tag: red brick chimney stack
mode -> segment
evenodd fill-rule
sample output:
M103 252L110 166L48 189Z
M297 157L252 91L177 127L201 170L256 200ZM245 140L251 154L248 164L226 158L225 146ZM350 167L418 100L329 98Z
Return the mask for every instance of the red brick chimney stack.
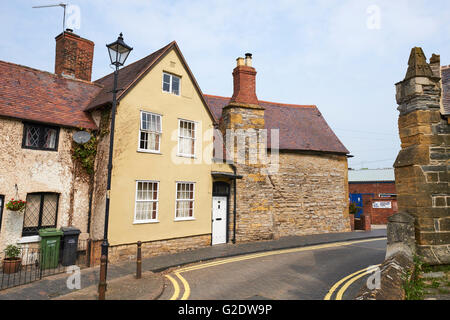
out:
M65 31L56 37L56 48L55 69L55 73L70 78L74 78L87 81L91 81L92 70L94 49L94 44L92 41L82 38L74 33L70 28Z
M252 54L246 53L245 58L237 58L237 65L233 72L234 90L233 95L230 102L235 103L249 104L258 105L258 100L256 94L256 76L257 72L252 66Z

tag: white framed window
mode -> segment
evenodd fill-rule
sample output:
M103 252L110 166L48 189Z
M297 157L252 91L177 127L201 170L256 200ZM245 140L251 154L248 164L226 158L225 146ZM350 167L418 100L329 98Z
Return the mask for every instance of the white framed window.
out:
M159 188L159 181L144 181L137 181L136 184L135 212L134 223L139 223L158 222L158 210Z
M141 111L140 116L139 146L138 151L153 152L160 153L160 143L162 131L162 116L157 114Z
M177 76L167 73L163 72L162 87L163 91L177 95L180 95L181 87L180 89L181 83L181 78Z
M196 123L192 121L185 120L179 119L178 134L178 156L193 157L195 156L195 151L196 129Z
M195 190L195 183L191 182L176 182L176 205L175 220L194 220L194 204L195 198L194 200Z

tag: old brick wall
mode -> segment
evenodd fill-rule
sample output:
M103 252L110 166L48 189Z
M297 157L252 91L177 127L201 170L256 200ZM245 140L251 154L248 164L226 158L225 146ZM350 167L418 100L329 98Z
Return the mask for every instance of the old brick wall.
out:
M91 81L94 50L94 43L75 34L74 33L65 31L56 37L55 73L73 77L80 80Z
M383 198L375 197L370 199L369 199L365 213L369 214L371 218L371 224L378 225L387 224L389 217L398 212L397 198ZM391 208L373 208L373 203L379 201L386 201L391 202Z
M354 193L369 194L369 193L373 194L377 196L381 193L397 194L396 193L395 182L387 183L372 182L364 183L357 183L349 182L349 193Z
M363 204L363 213L371 215L371 224L387 224L387 218L394 214L398 211L396 198L389 198L379 197L380 194L396 194L395 182L388 183L386 182L381 183L379 182L355 183L349 182L349 194L362 194ZM388 209L384 209L372 208L373 201L392 201L392 208Z

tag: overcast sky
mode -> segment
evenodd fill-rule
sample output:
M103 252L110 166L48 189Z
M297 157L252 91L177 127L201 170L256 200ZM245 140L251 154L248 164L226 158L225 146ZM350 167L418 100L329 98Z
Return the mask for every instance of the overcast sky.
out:
M225 96L232 95L232 72L237 57L249 52L253 53L253 65L257 71L257 95L259 99L284 103L317 105L328 123L354 157L349 160L349 166L355 168L376 168L391 167L398 153L400 146L397 130L398 115L394 84L404 78L411 47L422 46L428 59L432 53L440 54L442 65L450 65L450 1L402 0L389 1L373 0L266 1L260 0L219 1L79 0L66 0L74 6L67 15L68 26L73 26L76 33L95 42L93 80L111 72L105 44L113 42L122 31L125 42L135 48L126 63L131 63L176 40L204 93ZM32 9L32 6L58 3L62 0L0 0L0 20L2 35L0 46L0 59L52 72L54 68L55 36L62 31L63 8Z

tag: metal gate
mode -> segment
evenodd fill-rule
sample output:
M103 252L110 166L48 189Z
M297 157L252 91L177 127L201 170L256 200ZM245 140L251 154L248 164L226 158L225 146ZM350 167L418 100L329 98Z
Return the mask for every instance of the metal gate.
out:
M44 256L40 247L34 247L22 246L20 256L20 264L16 265L0 263L0 290L6 289L30 283L39 280L45 277L66 272L66 266L63 266L62 261L62 252L47 251ZM78 243L77 255L76 260L76 265L80 267L85 267L89 266L90 242L89 240L80 240Z

